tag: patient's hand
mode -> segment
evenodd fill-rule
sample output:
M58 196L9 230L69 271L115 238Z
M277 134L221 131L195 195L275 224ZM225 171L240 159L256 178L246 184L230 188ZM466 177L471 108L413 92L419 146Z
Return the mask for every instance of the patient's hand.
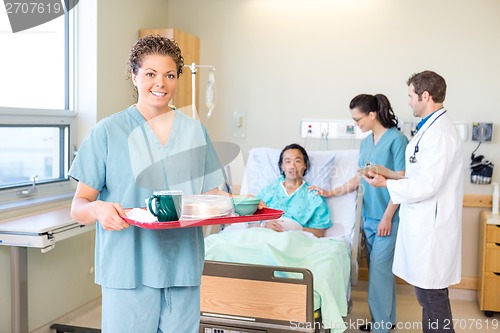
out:
M290 231L294 230L299 231L303 230L303 227L299 223L294 220L290 218L285 217L278 220L271 220L263 223L263 227L264 227L277 231L277 232Z
M271 229L278 232L282 232L284 231L284 227L283 226L280 222L279 220L268 220L270 221L266 221L263 226L266 228Z

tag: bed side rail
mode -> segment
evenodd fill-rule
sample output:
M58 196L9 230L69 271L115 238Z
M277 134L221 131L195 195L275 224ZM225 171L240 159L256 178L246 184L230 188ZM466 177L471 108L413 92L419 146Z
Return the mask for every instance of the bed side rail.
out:
M351 254L351 285L356 286L358 282L359 270L359 262L361 249L362 237L362 209L363 197L362 190L359 186L357 190L356 211L355 222L353 232L353 238Z

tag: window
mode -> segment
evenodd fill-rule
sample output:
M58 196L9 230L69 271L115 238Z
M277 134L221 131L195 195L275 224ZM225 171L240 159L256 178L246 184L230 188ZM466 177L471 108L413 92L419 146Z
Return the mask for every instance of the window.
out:
M69 125L29 125L25 126L15 125L2 125L0 127L0 189L14 187L19 185L32 183L32 185L41 184L50 182L67 180L67 172L69 161Z
M71 10L58 18L33 28L15 33L10 33L11 29L5 12L0 13L0 43L3 51L0 56L3 64L8 64L2 68L2 78L0 82L0 157L0 204L7 202L18 202L24 199L41 199L73 191L73 186L67 174L72 158L76 139L75 132L76 127L73 103L74 97L74 19L76 10Z
M69 59L67 52L69 40L69 14L63 15L51 21L27 30L15 33L8 33L11 29L5 12L3 12L4 17L0 21L0 31L6 31L0 35L0 39L2 47L2 63L9 65L2 68L2 80L0 80L0 89L2 93L0 97L0 107L6 107L40 109L69 109L69 102L66 98L70 72L67 70Z

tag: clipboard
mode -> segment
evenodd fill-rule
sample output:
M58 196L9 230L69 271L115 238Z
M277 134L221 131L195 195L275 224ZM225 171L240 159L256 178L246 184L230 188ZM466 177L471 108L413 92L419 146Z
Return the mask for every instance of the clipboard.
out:
M381 165L370 165L358 170L358 174L359 173L368 177L369 177L368 172L372 172L376 174L380 175L386 178L387 179L394 179L396 180L405 178L404 176L396 172Z

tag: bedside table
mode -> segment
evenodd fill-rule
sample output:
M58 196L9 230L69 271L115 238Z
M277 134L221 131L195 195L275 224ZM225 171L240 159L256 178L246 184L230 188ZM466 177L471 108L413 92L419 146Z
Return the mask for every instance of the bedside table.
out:
M491 317L494 312L500 312L500 215L494 215L489 211L482 211L480 215L479 249L478 272L478 298L480 310L485 311L486 317Z

